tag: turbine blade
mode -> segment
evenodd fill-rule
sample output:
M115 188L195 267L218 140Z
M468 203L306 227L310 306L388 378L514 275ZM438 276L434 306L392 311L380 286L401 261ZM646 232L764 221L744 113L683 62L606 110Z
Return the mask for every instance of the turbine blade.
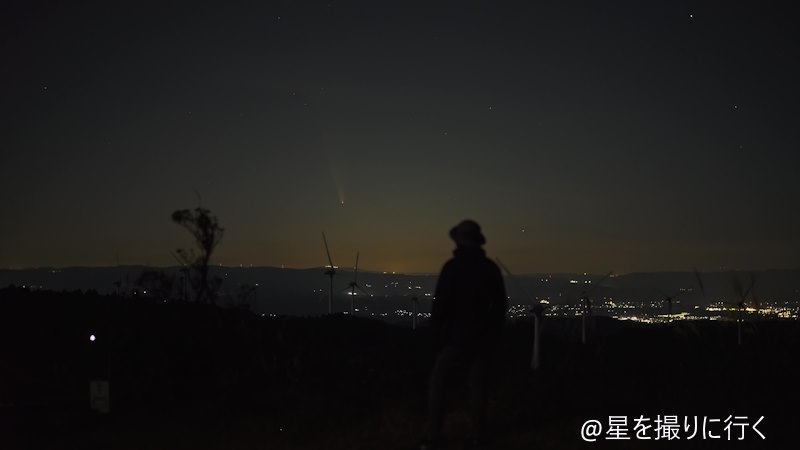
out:
M743 300L745 300L750 296L753 287L752 284L748 286L748 288L744 291L743 296Z
M329 262L331 269L333 269L333 265L331 256L329 250L325 234L326 233L322 232L322 235L325 246L326 251Z
M755 275L753 272L750 272L750 283L748 288L745 292L743 297L743 301L747 301L747 297L749 296L752 298L754 297L754 293Z
M704 287L703 281L700 273L697 268L694 268L694 273L704 299L706 298L706 293Z
M500 267L505 271L509 278L511 278L515 284L522 292L531 302L535 303L531 296L529 295L519 281L509 270L501 261L500 259L496 257L495 260Z
M737 274L734 274L732 278L732 286L734 291L737 295L739 298L740 302L744 300L744 291L740 280Z
M592 285L588 291L586 291L586 295L590 294L593 291L608 278L613 274L613 271L610 271L597 281L598 282L592 283Z
M754 290L751 295L751 301L753 305L754 308L758 310L761 308L761 302L760 300L756 295Z
M359 252L357 250L357 253L354 271L354 283L355 283L357 279L358 267L359 256Z
M508 269L502 262L499 258L500 257L496 257L495 260L500 267L510 276L513 276Z

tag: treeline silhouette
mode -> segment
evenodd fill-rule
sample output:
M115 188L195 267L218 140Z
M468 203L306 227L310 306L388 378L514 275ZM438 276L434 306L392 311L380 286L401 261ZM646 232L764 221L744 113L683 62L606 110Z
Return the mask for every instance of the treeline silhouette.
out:
M411 448L424 421L426 380L434 352L426 331L340 315L313 318L265 317L244 310L201 303L101 296L93 292L50 292L11 287L0 290L0 412L5 434L22 448ZM578 432L581 422L621 414L632 416L666 414L696 415L723 418L731 414L766 417L762 429L769 439L769 448L782 448L781 443L790 441L795 421L799 419L800 337L797 321L761 322L741 346L735 345L736 324L706 321L646 326L597 317L592 342L580 345L579 319L549 319L543 323L542 370L534 374L529 370L532 323L525 319L508 324L498 354L491 408L498 448L583 448ZM89 411L88 381L100 378L110 380L111 412L107 418ZM465 412L448 416L448 435L457 435L467 424ZM726 447L730 442L682 441L680 448ZM752 436L738 447L768 448ZM466 410L466 399L456 398L455 409Z

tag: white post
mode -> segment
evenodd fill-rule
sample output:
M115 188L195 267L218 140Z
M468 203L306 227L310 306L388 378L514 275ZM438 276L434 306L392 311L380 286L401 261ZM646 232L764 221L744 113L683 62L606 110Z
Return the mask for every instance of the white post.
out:
M586 344L587 333L587 313L585 309L582 315L582 339L581 337L582 344Z
M417 322L417 299L413 297L412 302L412 330L416 330Z
M90 408L102 414L108 414L110 411L110 407L109 382L106 380L92 380L90 383Z
M740 306L739 311L737 323L737 344L740 345L742 344L742 311Z
M333 277L329 275L329 283L328 304L328 315L332 314L332 303L333 283Z
M533 349L532 354L531 367L534 371L539 369L540 365L540 351L539 347L540 337L540 320L539 313L535 311L534 316L534 328L535 326L534 335Z

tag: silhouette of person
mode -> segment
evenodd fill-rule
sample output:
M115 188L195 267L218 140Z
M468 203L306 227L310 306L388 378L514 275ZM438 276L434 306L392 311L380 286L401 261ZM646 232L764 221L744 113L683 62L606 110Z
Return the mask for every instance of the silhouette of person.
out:
M485 256L485 252L481 247L486 241L478 224L470 220L464 220L449 231L457 247L453 252L454 257L445 263L438 279L432 307L430 324L438 352L429 380L428 405L429 409L424 438L419 448L423 450L436 448L439 442L442 425L446 410L445 399L448 381L455 372L468 372L472 431L469 440L471 445L480 447L486 440L486 414L488 398L488 379L491 357L503 327L508 303L502 275L497 265Z

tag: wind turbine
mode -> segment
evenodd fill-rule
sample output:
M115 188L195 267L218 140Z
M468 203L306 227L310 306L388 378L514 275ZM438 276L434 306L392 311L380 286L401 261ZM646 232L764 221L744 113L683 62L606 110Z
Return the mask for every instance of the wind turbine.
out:
M533 304L534 304L530 310L534 317L534 337L531 361L531 369L535 371L539 369L540 365L540 326L543 312L546 307L542 306L541 302L535 302L532 298L522 286L518 280L500 260L499 258L495 258L495 260L498 264L514 282L517 286Z
M119 279L115 281L114 280L113 284L116 288L116 296L120 297L120 293L121 283L122 285L121 279ZM117 251L116 256L116 267L118 271L120 267L119 257L119 253ZM119 275L118 272L117 275Z
M664 300L667 304L668 320L672 322L672 312L673 300L676 300L677 298L678 293L676 293L671 296L667 296Z
M350 314L354 316L355 310L354 300L356 293L356 289L367 295L366 291L357 283L358 264L359 258L359 252L357 252L356 261L354 269L354 280L347 285L350 290Z
M761 304L755 295L754 288L756 279L754 272L749 272L749 285L745 288L738 274L734 273L731 281L733 289L738 298L738 302L725 302L730 305L735 306L737 311L737 344L742 345L742 325L744 321L743 314L749 304L753 305L757 310ZM694 272L699 286L704 297L706 297L703 280L699 271L695 268Z
M581 321L582 330L581 333L581 340L582 344L586 344L587 340L587 329L592 312L592 302L590 295L598 286L610 276L614 272L609 272L595 282L591 282L592 286L587 289L582 289L580 296L580 303L582 308Z
M706 294L702 277L698 269L694 267L693 271L697 281L699 287L704 298L705 299L706 298Z
M663 300L662 301L666 303L667 307L667 313L668 321L672 322L672 311L673 301L678 299L678 295L683 291L682 289L676 292L672 295L666 295L662 290L653 288L660 295Z
M336 272L332 260L327 243L326 237L324 231L322 234L323 240L329 263L328 269L323 273L329 277L328 305L328 314L332 314L333 283L333 278Z
M749 274L749 284L746 289L743 285L737 273L733 275L732 284L735 293L737 294L738 300L735 304L738 313L737 316L737 344L742 345L742 333L743 313L748 304L752 304L755 308L759 308L759 302L754 293L755 277L755 273L751 272Z

